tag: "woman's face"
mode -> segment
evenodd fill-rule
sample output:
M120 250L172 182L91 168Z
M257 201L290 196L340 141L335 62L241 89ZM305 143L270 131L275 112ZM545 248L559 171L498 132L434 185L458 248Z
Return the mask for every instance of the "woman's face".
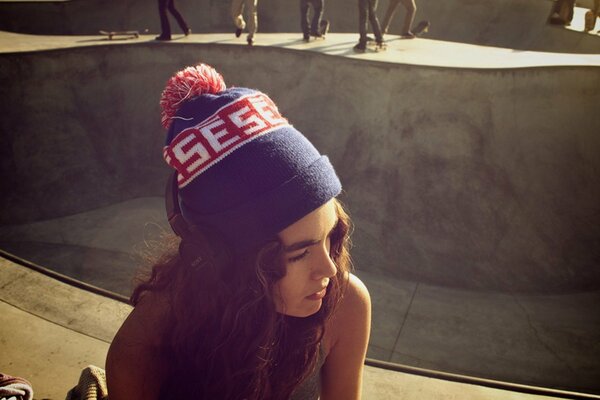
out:
M285 276L274 285L274 295L277 311L283 314L296 317L306 317L315 313L320 309L331 277L335 276L337 268L330 256L330 235L338 221L334 200L330 200L329 202L304 217L280 232L278 236L284 247L284 260L286 271Z

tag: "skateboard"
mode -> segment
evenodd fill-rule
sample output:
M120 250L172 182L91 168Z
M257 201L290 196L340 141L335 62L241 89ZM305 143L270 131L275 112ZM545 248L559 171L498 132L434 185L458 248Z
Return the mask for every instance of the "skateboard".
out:
M303 37L303 38L305 42L309 42L311 36L315 38L316 39L325 39L326 36L329 30L330 24L329 20L323 19L322 19L320 23L318 33L316 34L311 34L305 33Z
M368 48L373 51L378 52L384 51L387 50L387 44L384 42L379 43L375 41L368 41L367 44Z
M374 40L370 40L367 37L367 41L364 45L364 47L361 47L359 43L353 47L354 52L361 53L363 53L367 51L367 50L377 52L383 51L387 50L387 44L384 42L379 43Z
M593 12L595 11L590 10L585 13L585 26L584 30L585 32L589 32L593 30L595 28L597 17L596 13Z
M110 31L100 30L99 32L101 35L108 36L108 39L111 40L115 37L122 37L125 39L139 38L139 32L137 31Z

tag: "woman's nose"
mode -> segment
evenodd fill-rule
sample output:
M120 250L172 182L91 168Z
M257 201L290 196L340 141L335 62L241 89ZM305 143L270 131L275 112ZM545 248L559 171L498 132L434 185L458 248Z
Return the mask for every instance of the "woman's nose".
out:
M313 268L313 279L332 278L337 272L337 267L330 255L330 251L329 246L324 246L319 249L319 256L316 261L316 264Z

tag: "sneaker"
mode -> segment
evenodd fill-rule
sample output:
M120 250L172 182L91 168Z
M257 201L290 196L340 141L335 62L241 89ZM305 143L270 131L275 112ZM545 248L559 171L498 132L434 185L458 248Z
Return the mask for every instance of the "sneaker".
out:
M365 52L366 50L366 43L360 42L353 47L354 51L359 52Z
M162 35L160 35L156 37L155 36L155 40L160 41L169 41L171 40L171 36L165 36L161 34Z
M242 29L241 28L237 28L235 31L235 35L236 37L240 37L242 33Z
M190 35L191 35L192 31L191 28L189 28L184 32L186 33L184 33L186 37Z
M312 36L316 39L320 39L325 38L323 37L325 36L320 33L312 33L311 36Z
M309 42L310 41L310 37L308 33L304 33L306 34L303 34L303 39L305 42Z
M247 42L249 46L253 46L254 42L254 39L252 37L248 37L247 40Z
M410 31L400 34L403 39L413 39L415 38L415 34Z

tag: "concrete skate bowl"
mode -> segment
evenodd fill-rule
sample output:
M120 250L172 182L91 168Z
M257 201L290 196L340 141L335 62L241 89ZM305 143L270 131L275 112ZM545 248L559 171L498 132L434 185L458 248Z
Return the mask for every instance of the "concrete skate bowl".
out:
M415 22L427 18L431 23L430 32L425 36L432 39L525 50L576 53L600 53L600 36L596 33L600 26L590 34L548 25L546 21L552 6L552 0L495 0L491 1L451 0L443 2L432 0L419 0ZM160 32L159 21L155 7L142 0L125 0L8 1L0 1L0 30L37 34L62 35L84 35L97 34L99 29L112 30L147 29L154 33ZM209 0L200 4L187 0L178 1L178 7L196 33L213 32L232 32L228 2ZM296 4L274 0L261 0L259 7L259 32L300 32L298 8ZM331 32L357 32L358 13L355 3L349 4L347 0L327 0L325 16L331 21ZM401 33L404 11L401 5L390 27L390 34L397 35ZM387 1L380 1L378 14L381 21L388 5ZM591 8L593 0L579 0L577 6ZM583 16L578 14L573 25L583 25ZM178 34L178 27L173 25L173 33Z
M472 298L492 293L519 305L521 296L533 296L541 304L551 297L577 296L579 303L596 301L600 283L600 136L600 115L595 111L600 99L600 68L591 66L508 69L450 69L372 62L275 48L217 45L138 45L104 46L0 55L0 101L5 112L2 116L0 249L127 296L136 255L150 231L165 229L161 200L168 171L160 157L164 134L160 127L157 100L166 79L177 69L201 60L220 69L229 85L256 87L271 95L284 115L333 160L346 190L342 197L356 223L354 256L358 275L370 284L374 302L374 327L383 332L409 326L404 310L416 309L415 288L454 294L452 305L471 307L468 313L490 313ZM477 350L470 339L470 355L441 352L439 345L457 346L456 337L442 338L441 327L421 325L415 336L430 339L423 354L402 354L393 347L407 336L372 336L371 356L393 362L542 386L598 392L597 329L584 340L559 358L570 368L569 378L559 366L532 371L531 364L516 365L508 353L484 351L483 362L473 363ZM532 343L511 337L505 343L512 351L524 354ZM531 326L501 315L494 322L521 330ZM415 320L437 313L421 304L423 314L413 313ZM401 291L385 298L377 297L388 289ZM574 361L580 353L593 360ZM585 316L595 327L598 317Z

